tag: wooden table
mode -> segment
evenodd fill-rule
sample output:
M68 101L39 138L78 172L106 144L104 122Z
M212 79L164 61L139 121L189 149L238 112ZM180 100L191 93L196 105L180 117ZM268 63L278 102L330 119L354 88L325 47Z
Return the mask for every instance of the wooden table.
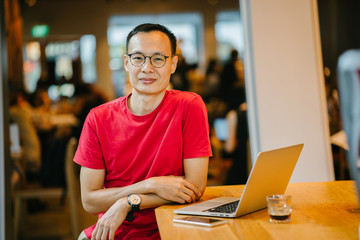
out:
M266 209L261 210L238 218L229 219L227 224L210 228L176 223L171 222L174 215L173 210L184 206L181 205L168 205L157 208L155 212L162 240L191 239L286 239L359 239L360 215L358 200L354 181L335 181L333 182L295 183L290 183L286 191L286 194L292 195L293 209L291 223L285 224L279 224L269 223L269 217ZM234 186L225 186L207 187L204 195L200 201L210 199L220 196L232 196L239 197L245 185L238 185Z

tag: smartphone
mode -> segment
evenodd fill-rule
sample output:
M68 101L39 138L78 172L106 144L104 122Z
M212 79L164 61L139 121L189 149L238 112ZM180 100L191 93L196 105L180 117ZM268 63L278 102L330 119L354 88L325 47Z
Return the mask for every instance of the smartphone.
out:
M201 226L205 226L210 227L219 225L223 224L227 222L226 220L211 218L200 217L192 216L188 216L184 217L181 217L173 218L173 222L180 223L191 224Z

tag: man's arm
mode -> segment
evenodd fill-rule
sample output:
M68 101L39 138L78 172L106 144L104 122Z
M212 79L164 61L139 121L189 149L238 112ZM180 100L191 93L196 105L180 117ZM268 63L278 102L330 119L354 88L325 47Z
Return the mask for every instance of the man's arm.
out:
M149 206L144 205L144 208L156 207L170 202L187 203L192 202L199 198L205 189L207 177L208 157L203 158L187 159L184 160L184 169L185 175L184 177L172 176L167 176L155 177L124 187L110 188L104 189L105 169L98 170L82 167L80 175L82 201L85 210L94 214L107 211L117 200L132 193L145 194L155 194L159 197L149 199Z
M228 129L227 134L228 132L228 137L225 142L224 145L224 150L228 153L232 153L234 150L236 146L237 142L236 137L237 119L237 113L235 110L230 110L226 116L226 118L228 125Z
M130 193L145 194L150 194L156 191L160 193L163 198L157 197L157 199L160 205L170 202L177 202L182 203L195 201L196 197L195 192L200 193L193 184L187 181L182 177L168 176L152 178L124 187L108 188L104 189L105 170L96 170L83 167L82 166L80 175L81 189L81 194L83 206L86 211L93 214L96 214L107 211L118 199L127 197ZM154 205L153 201L151 201L151 205Z
M207 184L208 166L209 161L209 157L199 157L201 158L184 159L184 167L185 179L195 185L198 190L199 190L201 194L197 199L197 200L201 197L205 190Z

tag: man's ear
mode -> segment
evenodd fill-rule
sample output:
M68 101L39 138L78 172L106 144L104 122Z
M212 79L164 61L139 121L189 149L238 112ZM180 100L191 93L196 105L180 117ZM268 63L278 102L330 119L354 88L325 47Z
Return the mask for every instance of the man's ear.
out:
M128 68L129 58L125 53L124 58L124 67L127 72L129 71Z
M175 71L177 66L178 60L178 55L177 57L176 55L172 57L172 61L171 65L172 63L171 70L172 75Z

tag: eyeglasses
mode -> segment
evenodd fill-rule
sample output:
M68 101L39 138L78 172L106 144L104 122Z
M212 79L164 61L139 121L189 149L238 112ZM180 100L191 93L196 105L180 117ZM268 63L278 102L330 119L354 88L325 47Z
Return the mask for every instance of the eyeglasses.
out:
M160 54L155 54L151 56L146 56L141 53L134 53L132 54L128 54L129 58L130 56L130 61L133 66L138 67L142 66L145 62L147 57L148 58L150 59L150 63L156 68L160 68L164 66L166 62L166 59L170 57Z

